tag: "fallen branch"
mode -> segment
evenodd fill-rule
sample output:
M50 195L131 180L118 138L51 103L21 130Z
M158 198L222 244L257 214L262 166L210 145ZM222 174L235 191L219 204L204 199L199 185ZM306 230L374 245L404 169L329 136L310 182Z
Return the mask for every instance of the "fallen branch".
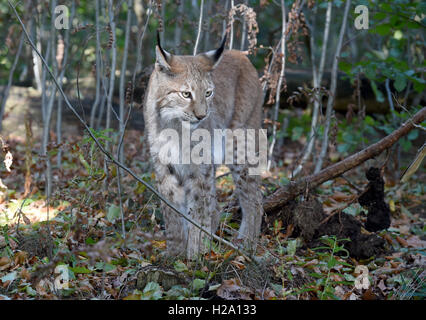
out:
M379 141L339 162L324 169L317 173L297 180L284 187L280 188L264 200L264 211L267 213L276 209L304 192L307 188L311 189L317 187L326 181L331 180L358 166L367 160L376 157L385 150L391 147L401 138L409 133L414 128L425 120L426 116L426 107L423 108L393 132Z

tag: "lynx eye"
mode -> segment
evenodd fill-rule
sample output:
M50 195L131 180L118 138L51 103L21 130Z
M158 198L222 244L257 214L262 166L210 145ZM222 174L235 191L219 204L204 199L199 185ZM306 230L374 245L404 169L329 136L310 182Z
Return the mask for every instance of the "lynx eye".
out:
M186 99L187 99L191 98L192 94L191 96L191 92L186 91L182 91L184 92L181 92L182 97Z
M210 97L213 93L213 90L207 90L205 94L206 97Z

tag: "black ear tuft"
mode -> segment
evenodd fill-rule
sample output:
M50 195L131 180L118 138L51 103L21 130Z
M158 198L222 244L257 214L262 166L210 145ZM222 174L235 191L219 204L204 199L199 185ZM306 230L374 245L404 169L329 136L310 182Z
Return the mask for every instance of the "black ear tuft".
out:
M214 58L217 62L218 61L222 54L224 50L227 38L227 33L225 33L225 34L220 47L216 50Z
M168 55L162 47L161 44L160 33L158 29L157 30L157 42L158 48L159 48L161 53L166 60L167 61L169 57L169 53Z
M159 71L163 71L170 72L171 68L170 64L172 60L172 54L169 53L161 47L160 34L158 30L157 31L157 45L155 50L156 56L156 67L157 67Z
M221 45L218 49L212 50L201 54L203 55L209 59L212 67L214 69L219 63L222 57L225 48L226 38L227 40L227 36L226 33L222 41Z

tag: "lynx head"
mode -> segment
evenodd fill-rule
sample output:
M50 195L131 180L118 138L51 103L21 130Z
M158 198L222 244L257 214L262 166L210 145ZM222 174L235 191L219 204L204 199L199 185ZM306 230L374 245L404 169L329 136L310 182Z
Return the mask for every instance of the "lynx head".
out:
M157 34L156 59L155 68L153 74L156 84L157 111L162 123L166 123L172 120L184 121L188 121L192 124L197 124L208 116L211 103L213 99L215 88L211 77L211 73L220 62L226 40L226 35L218 49L192 56L173 55L162 48L160 42L159 36Z

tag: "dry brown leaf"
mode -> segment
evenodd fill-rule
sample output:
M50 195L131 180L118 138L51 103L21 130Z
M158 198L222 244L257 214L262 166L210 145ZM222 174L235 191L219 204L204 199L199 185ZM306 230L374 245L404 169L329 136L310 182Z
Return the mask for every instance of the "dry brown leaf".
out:
M6 246L6 242L5 237L0 235L0 248L2 248Z
M25 263L28 257L28 253L25 251L18 251L14 256L14 261L15 265L21 265Z
M244 269L245 267L244 263L245 261L244 257L242 256L237 256L232 262L231 260L231 264L238 268L240 270Z
M408 247L408 242L404 239L398 236L396 236L396 239L399 244L404 247Z
M388 244L392 245L393 241L392 237L388 234L386 233L382 236L388 243Z
M22 212L21 213L21 214L25 224L30 225L31 223L30 219Z
M6 269L10 267L11 263L11 260L7 257L1 257L0 260L0 271L6 270Z
M363 293L362 298L364 300L377 300L378 297L373 293L372 288L369 288L368 290Z
M31 276L27 269L25 268L23 268L20 273L21 277L27 280L30 280Z
M253 300L254 295L252 291L249 289L245 287L243 287L238 279L232 278L234 279L224 280L222 284L217 290L217 294L218 296L227 300Z

